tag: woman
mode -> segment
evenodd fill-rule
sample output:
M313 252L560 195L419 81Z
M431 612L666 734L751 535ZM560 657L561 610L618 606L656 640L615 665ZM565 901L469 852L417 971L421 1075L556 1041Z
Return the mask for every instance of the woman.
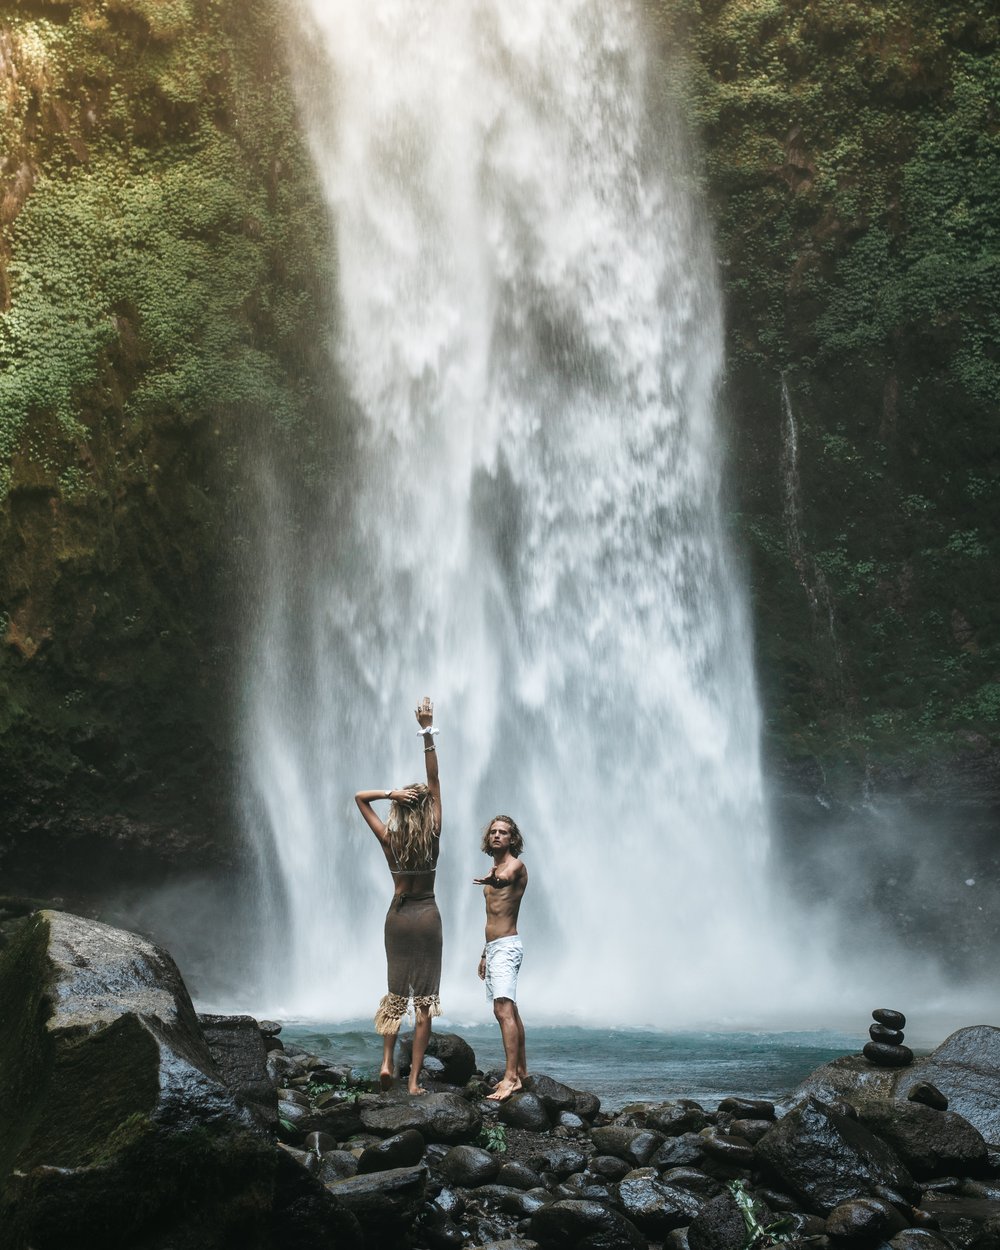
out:
M394 881L394 896L385 920L385 942L388 970L388 992L382 999L375 1017L375 1030L383 1036L383 1056L379 1086L385 1091L392 1085L395 1047L400 1025L412 997L415 1014L409 1094L425 1094L418 1081L431 1030L431 1017L440 1014L439 991L442 943L441 919L433 893L441 830L441 803L437 758L434 744L433 705L426 696L415 712L424 745L427 784L414 783L399 790L364 790L355 795L359 810L380 843ZM392 801L387 823L383 823L372 807L372 801L384 798Z

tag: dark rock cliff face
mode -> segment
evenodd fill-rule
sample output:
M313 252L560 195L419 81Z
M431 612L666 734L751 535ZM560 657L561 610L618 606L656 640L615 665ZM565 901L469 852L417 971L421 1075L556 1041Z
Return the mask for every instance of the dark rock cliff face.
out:
M12 889L86 899L110 879L145 879L186 866L225 865L232 851L236 656L253 589L240 564L249 534L244 447L264 432L316 477L322 452L309 420L327 383L322 347L330 238L296 121L274 1L41 0L11 7L0 24L0 736L0 868ZM800 886L830 893L818 847L836 830L859 852L873 891L900 878L898 847L872 839L859 813L874 796L937 828L947 814L972 869L992 861L990 829L1000 806L1000 611L995 593L1000 486L995 396L1000 392L998 19L983 5L749 3L745 0L647 0L652 33L664 49L662 76L698 131L727 304L732 525L749 565L769 754L782 826L800 867Z

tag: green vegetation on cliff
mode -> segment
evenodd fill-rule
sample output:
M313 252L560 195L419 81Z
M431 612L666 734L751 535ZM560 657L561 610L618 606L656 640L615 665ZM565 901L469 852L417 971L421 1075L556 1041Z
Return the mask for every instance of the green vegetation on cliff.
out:
M1000 603L995 593L1000 537L1000 19L992 5L896 0L877 5L848 0L701 0L667 6L688 24L693 61L689 105L702 135L729 319L730 388L741 528L751 553L762 681L775 754L895 762L933 750L987 749L1000 738Z
M17 836L44 834L30 849L31 861L52 889L44 833L101 829L109 856L125 830L157 858L167 829L187 831L165 854L171 858L186 841L218 842L229 795L218 779L230 748L225 693L233 635L234 551L232 521L242 490L236 446L262 423L293 431L307 415L318 371L309 353L325 317L320 258L329 254L326 224L303 147L280 49L279 13L268 0L234 4L213 0L67 0L9 6L0 26L0 542L5 556L0 584L4 646L0 655L0 790L8 809L8 869L22 868Z

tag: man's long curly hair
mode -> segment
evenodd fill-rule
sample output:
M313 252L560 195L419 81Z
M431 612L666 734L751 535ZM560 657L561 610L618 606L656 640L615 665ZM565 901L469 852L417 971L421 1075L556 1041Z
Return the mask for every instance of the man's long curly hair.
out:
M393 800L386 825L391 849L399 869L411 871L425 871L436 867L439 831L434 824L434 807L431 792L425 783L411 783L402 788L417 791L419 797L414 804L406 804Z
M499 820L509 824L511 831L510 852L516 858L520 858L524 845L523 837L516 822L508 815L499 814L493 817L484 828L481 846L482 851L487 854L491 854L489 846L489 832L492 825Z

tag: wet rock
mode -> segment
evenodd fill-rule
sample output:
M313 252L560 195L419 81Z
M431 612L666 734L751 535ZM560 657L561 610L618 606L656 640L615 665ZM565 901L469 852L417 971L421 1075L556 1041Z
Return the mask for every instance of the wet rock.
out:
M578 1134L586 1128L586 1124L582 1117L571 1111L562 1111L557 1114L557 1126L561 1128L569 1130L572 1134Z
M724 1192L706 1203L688 1226L688 1244L691 1250L742 1250L746 1235L746 1226L740 1209L732 1195Z
M891 1250L952 1250L950 1244L942 1239L933 1232L925 1229L909 1228L894 1234L887 1243Z
M775 1105L770 1101L736 1097L728 1097L719 1102L718 1112L730 1115L737 1119L763 1120L774 1121L776 1117Z
M987 1221L970 1242L968 1250L1000 1250L1000 1216Z
M257 1025L262 1037L276 1037L282 1032L282 1027L280 1023L269 1020L258 1020Z
M849 1055L834 1060L813 1071L801 1084L785 1105L789 1109L808 1097L815 1097L829 1106L841 1098L852 1103L861 1099L891 1098L895 1096L897 1085L904 1074L897 1070L877 1068L860 1055Z
M538 1173L526 1164L519 1161L509 1161L503 1163L497 1176L497 1182L507 1186L527 1190L538 1187L541 1183Z
M873 1019L887 1028L894 1030L904 1030L906 1023L906 1018L904 1014L896 1010L883 1008L872 1011Z
M580 1092L546 1075L529 1075L523 1087L541 1099L548 1111L554 1116L563 1111L576 1111L577 1100Z
M279 1151L273 1180L274 1188L273 1205L269 1214L264 1216L270 1235L269 1244L287 1250L314 1250L318 1246L330 1246L342 1250L363 1250L364 1237L357 1217L338 1202L324 1185L295 1162L283 1151ZM204 1229L190 1241L157 1240L151 1244L159 1246L200 1246L205 1244ZM251 1244L245 1231L234 1244ZM253 1226L258 1228L262 1219L258 1213Z
M702 1200L706 1201L722 1192L724 1187L721 1181L697 1169L682 1167L666 1170L660 1177L664 1184L675 1186L686 1190Z
M465 1199L453 1189L445 1187L438 1193L433 1205L443 1213L453 1218L460 1217L465 1208Z
M982 1237L987 1244L977 1250L994 1250L1000 1242L997 1232L1000 1228L1000 1204L984 1199L959 1198L943 1199L938 1198L923 1201L922 1208L937 1219L942 1239L967 1250Z
M615 1196L612 1183L596 1177L590 1172L572 1174L553 1191L558 1198L575 1198L596 1200L613 1205Z
M773 1120L755 1119L733 1119L728 1126L728 1134L733 1137L740 1138L746 1141L751 1145L755 1145L768 1130L774 1122Z
M574 1173L581 1172L587 1167L588 1156L582 1151L574 1147L552 1145L528 1159L529 1167L539 1173L546 1172L552 1173L560 1180Z
M273 1132L277 1119L277 1111L275 1090L267 1071L267 1054L258 1022L249 1016L198 1015L198 1022L216 1067L229 1089L233 1091L239 1101L248 1108L266 1131Z
M555 1250L624 1250L627 1246L637 1250L645 1250L646 1241L632 1223L620 1214L593 1201L561 1200L543 1208L528 1220L526 1234L545 1248Z
M863 1056L876 1066L893 1068L906 1066L912 1063L914 1058L912 1050L904 1045L893 1045L886 1042L876 1041L870 1041L863 1046Z
M470 1247L469 1250L540 1250L538 1243L518 1237L477 1243L475 1246Z
M301 1129L307 1133L319 1132L341 1142L363 1131L362 1116L363 1103L356 1099L347 1099L337 1095L313 1111L300 1122Z
M215 1219L219 1238L269 1209L276 1153L255 1107L227 1086L206 1042L177 967L166 952L134 934L63 912L43 910L24 920L0 957L0 990L6 1038L0 1062L0 1130L6 1137L7 1173L0 1182L0 1225L9 1244L76 1244L83 1229L112 1228L122 1243L140 1244L155 1230L181 1241L197 1236L207 1218ZM290 1158L288 1166L307 1176Z
M485 1185L497 1178L501 1165L496 1156L485 1150L472 1145L459 1145L451 1148L440 1164L440 1171L453 1183L462 1187L472 1188Z
M688 1229L686 1227L672 1230L664 1240L664 1250L690 1250L688 1239Z
M455 1144L470 1140L478 1134L482 1122L478 1111L459 1095L448 1093L431 1093L418 1097L407 1097L403 1100L376 1099L359 1102L361 1123L366 1129L384 1136L391 1136L413 1128L428 1142Z
M1000 1027L980 1025L961 1029L952 1034L929 1056L913 1069L912 1074L903 1074L899 1086L899 1096L906 1097L910 1089L919 1082L930 1082L948 1098L949 1109L961 1115L973 1125L989 1144L1000 1144Z
M782 1187L801 1198L810 1210L825 1215L850 1198L870 1195L877 1185L888 1185L910 1198L918 1194L910 1173L894 1150L862 1125L826 1107L810 1097L773 1126L756 1147L757 1157L762 1167L778 1179Z
M705 1153L709 1159L738 1168L748 1169L752 1167L755 1158L754 1147L743 1138L725 1134L714 1128L707 1128L700 1133Z
M358 1173L365 1174L415 1166L419 1163L424 1153L425 1145L424 1139L418 1131L411 1129L380 1141L376 1144L366 1147L358 1159Z
M282 1051L273 1050L266 1053L266 1072L271 1083L277 1087L285 1084L288 1078L297 1074L301 1075L304 1071L298 1063Z
M277 1104L277 1115L280 1120L284 1120L295 1126L300 1125L312 1115L308 1104L304 1105L298 1101L294 1101L288 1098L280 1098Z
M971 1180L961 1181L957 1191L966 1197L983 1198L993 1201L1000 1201L1000 1182L986 1182Z
M315 1153L297 1148L282 1142L278 1147L283 1151L299 1165L309 1172L314 1173L318 1172L320 1160Z
M698 1104L689 1100L679 1100L655 1104L645 1104L643 1116L646 1126L661 1133L666 1137L673 1137L688 1133L696 1133L708 1125L708 1119L702 1107Z
M324 1184L328 1184L355 1176L359 1169L359 1159L350 1151L332 1150L322 1154L317 1175Z
M575 1113L588 1122L593 1120L600 1113L600 1098L595 1094L588 1091L578 1091L573 1109Z
M755 1193L762 1202L775 1212L782 1213L796 1212L801 1204L799 1200L783 1192L766 1186L755 1185Z
M826 1231L829 1236L838 1240L874 1243L885 1239L907 1227L907 1222L896 1207L882 1199L874 1197L863 1197L849 1200L835 1207L828 1215L826 1221Z
M982 1176L987 1169L988 1159L986 1143L979 1132L961 1116L951 1111L937 1111L917 1102L895 1100L862 1103L858 1109L859 1118L864 1125L894 1148L915 1178L929 1178L953 1172L970 1176Z
M548 1112L540 1097L530 1091L524 1090L515 1094L501 1105L500 1118L503 1123L518 1128L542 1133L550 1128L551 1124Z
M448 1084L463 1087L476 1071L476 1059L472 1047L457 1034L440 1032L431 1031L425 1055L424 1071L431 1072L436 1065L427 1066L427 1058L437 1061L443 1066L435 1075ZM412 1055L412 1034L401 1034L398 1044L399 1071L409 1073Z
M663 1134L643 1128L613 1125L592 1130L591 1139L598 1153L614 1155L637 1167L645 1166L664 1143Z
M825 1236L826 1222L823 1218L812 1214L795 1211L790 1211L777 1216L775 1222L780 1219L781 1223L779 1231L783 1235L799 1238L808 1239ZM758 1196L763 1203L767 1201L760 1192Z
M625 1216L646 1236L655 1240L662 1240L672 1229L689 1225L705 1203L689 1191L665 1184L659 1180L654 1169L645 1169L628 1175L618 1185L619 1206Z
M589 1162L589 1170L594 1174L611 1181L619 1180L626 1175L632 1169L632 1165L624 1160L612 1155L596 1155Z
M305 1135L302 1145L304 1149L313 1151L317 1154L322 1154L327 1151L333 1151L337 1149L337 1141L330 1134L321 1132L311 1132Z
M425 1167L419 1166L359 1175L327 1186L327 1192L355 1216L364 1229L366 1241L371 1245L379 1245L383 1242L390 1243L401 1235L415 1220L424 1202L427 1172Z
M525 1191L512 1188L508 1188L506 1195L500 1201L500 1208L506 1214L513 1215L521 1219L526 1219L533 1215L554 1200L547 1190L540 1188Z
M918 1081L909 1088L906 1096L907 1100L925 1105L935 1110L942 1111L948 1110L949 1105L947 1097L931 1083L926 1081Z
M430 1250L465 1250L469 1243L466 1235L450 1217L427 1211L424 1216L421 1223L422 1238Z
M704 1139L697 1133L685 1133L679 1137L669 1138L660 1146L650 1160L650 1163L661 1171L677 1167L700 1167L705 1161Z

